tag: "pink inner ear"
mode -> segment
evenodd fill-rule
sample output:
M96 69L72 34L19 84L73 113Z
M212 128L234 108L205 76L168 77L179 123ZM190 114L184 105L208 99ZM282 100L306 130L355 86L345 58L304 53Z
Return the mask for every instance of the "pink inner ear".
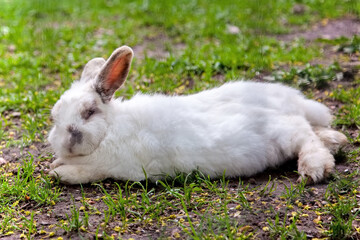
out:
M107 88L117 88L121 86L124 82L127 76L129 70L130 60L129 62L129 57L131 57L131 54L126 54L128 55L123 56L116 60L114 62L108 72L108 77L107 75L106 82Z

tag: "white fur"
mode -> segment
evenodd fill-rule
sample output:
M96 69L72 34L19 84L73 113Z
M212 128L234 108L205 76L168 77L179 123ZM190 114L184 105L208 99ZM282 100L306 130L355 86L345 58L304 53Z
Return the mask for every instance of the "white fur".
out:
M131 99L123 101L116 99L104 104L99 96L94 90L91 81L80 81L74 83L70 89L64 93L53 109L55 124L49 135L49 140L58 157L54 162L50 174L59 176L61 181L72 184L83 183L109 178L138 181L145 178L144 171L152 181L167 175L173 175L179 172L187 173L197 169L211 177L221 176L225 172L225 176L249 176L263 171L269 167L275 167L287 160L298 157L299 174L303 177L308 176L315 182L322 180L334 167L334 157L330 154L346 143L346 136L329 128L332 118L327 107L315 101L306 99L299 91L279 84L260 83L241 81L227 83L220 87L187 96L146 95L138 94ZM84 134L83 143L76 147L71 155L66 149L69 134L65 128L70 125L75 126ZM80 116L81 105L96 101L101 112L85 122ZM326 142L327 137L332 139Z

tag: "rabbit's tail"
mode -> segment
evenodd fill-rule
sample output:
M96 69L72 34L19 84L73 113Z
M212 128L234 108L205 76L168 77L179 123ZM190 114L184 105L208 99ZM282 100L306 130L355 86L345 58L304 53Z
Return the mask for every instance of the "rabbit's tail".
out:
M304 101L302 101L302 106L304 111L305 117L310 123L313 126L317 126L326 127L330 126L330 125L332 121L332 116L329 109L324 105L323 104L313 100L304 99Z

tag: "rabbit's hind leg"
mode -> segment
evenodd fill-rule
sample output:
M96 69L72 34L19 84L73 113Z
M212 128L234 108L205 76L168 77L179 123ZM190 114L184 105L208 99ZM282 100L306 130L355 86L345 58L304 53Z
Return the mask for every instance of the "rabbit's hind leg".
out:
M321 140L328 149L330 150L331 154L335 154L343 147L348 143L348 140L346 136L342 133L337 131L330 128L320 127L314 127L313 129L316 134Z
M300 175L300 179L303 178L309 178L308 180L315 182L318 182L329 176L329 175L333 170L335 166L335 160L333 156L318 137L314 133L314 136L310 138L305 142L303 144L299 153L298 164L298 171Z
M277 122L278 126L278 131L283 134L277 134L278 138L277 139L278 143L281 147L281 152L285 154L288 158L298 156L298 172L301 178L309 178L310 182L319 182L329 175L334 170L335 162L334 157L317 134L315 133L310 124L304 117L298 116L286 116Z

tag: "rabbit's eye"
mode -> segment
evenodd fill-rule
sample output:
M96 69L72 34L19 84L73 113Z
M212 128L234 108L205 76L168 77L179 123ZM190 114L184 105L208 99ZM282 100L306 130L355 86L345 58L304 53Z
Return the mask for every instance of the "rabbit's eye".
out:
M90 108L88 109L87 109L81 113L81 117L85 120L87 120L93 115L99 111L95 108Z
M94 114L95 112L95 110L91 109L90 108L87 112L88 116L90 116Z

